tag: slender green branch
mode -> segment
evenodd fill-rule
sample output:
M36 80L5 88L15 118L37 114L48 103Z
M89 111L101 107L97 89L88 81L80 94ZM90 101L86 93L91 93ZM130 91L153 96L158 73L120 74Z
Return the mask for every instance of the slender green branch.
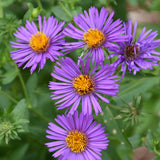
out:
M0 89L0 93L5 96L13 102L17 104L19 102L13 98L9 95L1 90Z
M43 9L42 5L41 0L37 0L37 3L40 9Z
M41 114L32 108L30 107L28 107L29 110L42 119L48 123L51 121L45 117ZM4 95L5 96L9 99L16 104L19 102L13 98L9 95L1 90L0 89L0 94Z
M28 94L26 89L25 84L19 69L15 63L13 63L18 73L18 76L20 80L24 94L28 105L28 108L32 107L30 101ZM10 47L9 47L7 42L5 40L5 44L10 54Z
M110 104L108 104L108 107L111 108L118 110L121 110L121 108Z
M24 81L20 72L16 64L15 65L16 69L18 72L18 76L21 83L22 88L25 96L28 107L28 108L32 108L32 106L27 92Z
M114 71L114 75L118 75L117 74L119 75L120 70L121 72L121 66L118 66L115 72Z
M50 120L38 112L34 109L32 108L28 108L29 110L42 119L48 123L50 122Z
M48 123L49 122L51 121L44 116L38 112L34 109L32 107L28 94L25 86L24 81L21 74L20 73L19 71L19 75L18 75L23 89L25 96L28 106L28 109L34 113L36 115ZM16 67L18 70L17 66Z
M20 80L24 94L28 105L28 108L32 107L30 101L28 94L26 89L25 84L19 69L15 63L14 64L14 65L18 73L18 76ZM10 49L6 41L5 40L5 44L10 54Z
M36 115L48 123L49 122L51 121L45 117L34 109L32 107L29 96L28 97L27 89L26 89L24 81L19 69L15 63L14 62L15 67L18 72L18 76L20 80L21 85L24 93L27 104L28 109ZM15 103L18 103L18 101L17 101L10 96L5 93L4 92L0 90L0 94L1 93L7 97ZM10 53L10 48L8 46L7 42L5 42L7 48Z
M67 10L67 9L62 2L59 2L60 5L66 13L72 20L73 18L72 14Z
M109 0L106 0L105 6L108 7L109 3Z
M44 116L38 112L34 109L33 109L28 95L25 85L24 81L21 74L20 75L20 71L18 75L23 89L27 103L28 107L28 109L34 113L36 115L48 123L51 121ZM16 69L19 69L17 67L16 65Z
M116 134L115 135L117 138L118 139L125 144L125 145L128 149L132 150L132 146L128 139L126 137L122 132L121 129L117 123L116 119L115 121L113 115L109 107L107 106L105 111L104 114L104 119L105 119L109 122L111 123L107 123L108 128L110 128L110 131L114 134L113 131L114 130L115 130L117 131L115 132L119 134Z
M108 56L110 55L109 51L104 47L103 48L106 52ZM112 61L110 57L109 62L110 60L110 64L112 64Z
M135 88L139 85L143 83L145 83L143 82L149 78L144 77L146 78L143 78L136 82L132 85L119 93L119 97L120 96L126 93ZM115 97L112 98L115 99Z
M160 156L160 152L157 150L155 146L154 147L154 151L156 154L156 155Z

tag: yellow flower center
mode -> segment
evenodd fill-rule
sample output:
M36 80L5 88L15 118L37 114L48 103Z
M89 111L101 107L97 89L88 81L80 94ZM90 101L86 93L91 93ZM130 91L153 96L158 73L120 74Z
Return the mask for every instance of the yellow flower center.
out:
M79 132L81 131L74 130L76 131L69 132L69 133L66 138L66 139L67 148L68 146L71 150L72 151L76 153L80 153L84 151L87 146L87 138L84 133Z
M83 42L84 40L87 44L87 47L90 48L95 48L101 46L105 39L105 35L100 31L97 29L89 29L87 33L86 31L83 36Z
M79 77L75 78L72 82L73 86L80 95L83 95L89 93L94 90L94 82L93 81L89 76L85 75L79 75Z
M39 33L35 33L34 36L33 34L30 40L29 46L36 52L39 53L46 52L49 46L50 42L49 36L48 38L44 33L38 32Z

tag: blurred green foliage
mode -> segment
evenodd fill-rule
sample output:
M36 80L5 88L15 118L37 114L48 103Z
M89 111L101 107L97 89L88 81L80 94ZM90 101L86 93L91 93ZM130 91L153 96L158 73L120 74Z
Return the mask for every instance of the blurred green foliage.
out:
M48 83L51 79L50 73L52 72L54 64L50 62L47 62L43 70L30 76L29 69L22 70L22 68L17 68L16 64L11 60L10 55L11 50L9 41L14 41L14 37L13 34L19 26L25 24L26 19L37 21L37 16L40 14L47 17L53 15L61 21L72 22L73 17L80 13L82 13L85 8L87 11L90 6L95 6L100 9L103 6L115 10L115 19L120 18L125 21L127 20L127 3L137 8L137 6L146 8L145 0L61 0L38 0L34 1L30 0L0 0L0 160L36 160L34 159L45 160L54 159L48 151L44 144L48 141L45 137L45 131L47 128L48 122L53 121L57 114L65 113L62 111L57 111L56 107L50 97L50 92L48 88ZM107 150L102 152L102 160L131 160L133 149L143 145L147 146L150 151L156 153L154 160L160 160L160 91L160 71L159 67L155 67L153 71L145 71L138 73L135 77L131 74L127 73L120 87L119 97L111 97L111 102L108 106L104 102L100 102L104 112L97 117L94 117L97 121L102 123L106 128L106 132L109 133L110 144ZM152 0L151 5L147 6L147 9L151 11L160 11L160 0ZM158 30L160 35L160 29L158 25L142 24L138 26L140 31L144 25L148 29ZM79 51L75 51L76 54L68 54L73 58Z

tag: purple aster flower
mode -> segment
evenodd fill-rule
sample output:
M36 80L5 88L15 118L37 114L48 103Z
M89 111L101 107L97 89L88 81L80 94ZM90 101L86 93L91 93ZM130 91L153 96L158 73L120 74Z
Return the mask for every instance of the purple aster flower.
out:
M39 63L39 70L43 69L44 66L46 62L46 59L50 59L53 63L55 60L59 60L57 56L63 56L63 55L59 50L63 48L60 46L64 44L64 40L62 39L64 36L61 31L64 24L64 22L60 22L58 25L58 19L52 17L48 17L48 22L44 16L43 23L40 14L38 18L39 26L39 31L38 29L34 22L30 22L27 20L26 22L25 29L22 25L14 35L19 39L16 39L16 42L11 42L11 46L18 49L16 51L12 51L11 54L12 59L18 64L18 67L22 66L25 62L26 63L23 69L27 67L31 67L31 71L30 69L31 75Z
M116 55L118 55L118 59L112 64L116 67L118 67L121 63L121 71L123 72L122 77L124 76L127 69L127 66L130 73L133 69L133 74L135 75L137 71L141 70L142 69L148 69L152 70L152 65L158 65L157 63L160 59L160 57L154 56L156 55L160 55L160 53L154 50L156 48L160 46L160 40L155 40L155 38L158 34L157 31L152 32L151 28L149 31L145 32L146 30L145 26L137 40L136 39L135 37L137 28L137 22L135 22L133 30L132 29L132 25L131 20L128 20L128 24L125 25L125 33L128 37L128 40L129 41L117 43L119 44L113 48L111 47L110 46L109 50L114 52L107 58L110 58Z
M90 58L87 58L86 63L85 65L82 60L80 62L81 68L77 65L75 63L71 58L66 57L66 58L61 60L60 63L57 63L58 66L55 66L54 72L50 74L56 79L60 81L61 82L52 82L52 80L49 84L50 90L54 90L54 92L52 92L52 99L54 100L61 99L54 104L58 105L58 109L62 109L67 107L68 109L71 108L69 112L72 115L77 108L81 100L82 100L82 111L84 114L89 113L87 114L92 114L92 105L94 109L97 116L99 111L102 112L102 110L99 103L98 102L98 98L109 104L109 100L101 95L102 94L106 95L117 96L119 85L114 83L119 80L115 80L113 79L117 77L117 75L112 75L116 69L112 66L107 64L102 68L98 71L96 72L98 65L98 64L95 65L91 71L89 71L90 67Z
M66 43L66 49L64 49L64 51L68 51L67 53L79 48L85 47L84 51L85 49L89 52L84 56L83 60L84 59L89 55L93 56L92 57L92 64L95 60L98 64L99 63L103 62L105 58L103 48L106 48L111 46L113 47L116 45L112 42L121 42L126 40L126 37L121 35L124 33L124 30L121 23L122 21L119 19L113 22L113 18L114 12L112 12L109 16L109 13L106 8L102 7L102 8L99 15L98 10L98 9L92 6L89 10L89 15L86 10L85 12L84 10L84 15L80 14L76 17L74 17L74 21L78 26L78 28L74 27L70 22L67 27L67 28L64 29L64 33L65 35L73 38L79 40L79 42Z
M55 123L50 122L48 128L51 130L46 130L46 131L49 135L45 136L49 139L51 139L54 141L44 144L46 145L50 148L48 152L55 152L52 157L60 157L57 159L62 160L101 160L100 154L101 155L101 150L106 150L108 145L109 140L106 139L108 139L107 134L104 133L104 128L106 127L103 127L95 121L93 121L93 119L92 115L87 115L89 114L83 115L85 114L81 113L78 118L78 112L75 112L73 117L70 115L66 116L64 115L60 116L59 114L55 120L58 124L59 125L53 124Z

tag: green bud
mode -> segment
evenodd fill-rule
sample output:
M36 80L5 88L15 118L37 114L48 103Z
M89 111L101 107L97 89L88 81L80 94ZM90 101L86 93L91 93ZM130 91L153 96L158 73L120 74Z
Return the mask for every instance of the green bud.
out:
M0 143L5 142L7 145L8 143L12 138L12 140L16 139L20 139L19 134L20 133L25 132L25 128L26 124L29 122L27 119L24 119L17 115L15 115L15 111L17 111L16 108L19 105L17 105L11 113L9 110L7 112L6 110L2 112L2 116L0 118ZM25 101L20 101L20 105L21 104Z
M8 144L9 140L12 139L12 132L15 128L15 127L12 123L8 121L5 121L1 123L0 126L1 139L4 139L5 143Z
M32 11L31 15L33 18L37 18L40 13L41 13L41 10L38 6L36 9L35 7Z
M9 122L2 122L0 125L0 132L3 133L7 133L15 127Z
M141 112L142 108L142 100L141 96L138 97L133 99L133 102L124 106L120 111L121 112L120 115L122 119L126 124L127 127L131 125L134 126L132 125L136 124L140 122L140 116L143 115L142 110Z

